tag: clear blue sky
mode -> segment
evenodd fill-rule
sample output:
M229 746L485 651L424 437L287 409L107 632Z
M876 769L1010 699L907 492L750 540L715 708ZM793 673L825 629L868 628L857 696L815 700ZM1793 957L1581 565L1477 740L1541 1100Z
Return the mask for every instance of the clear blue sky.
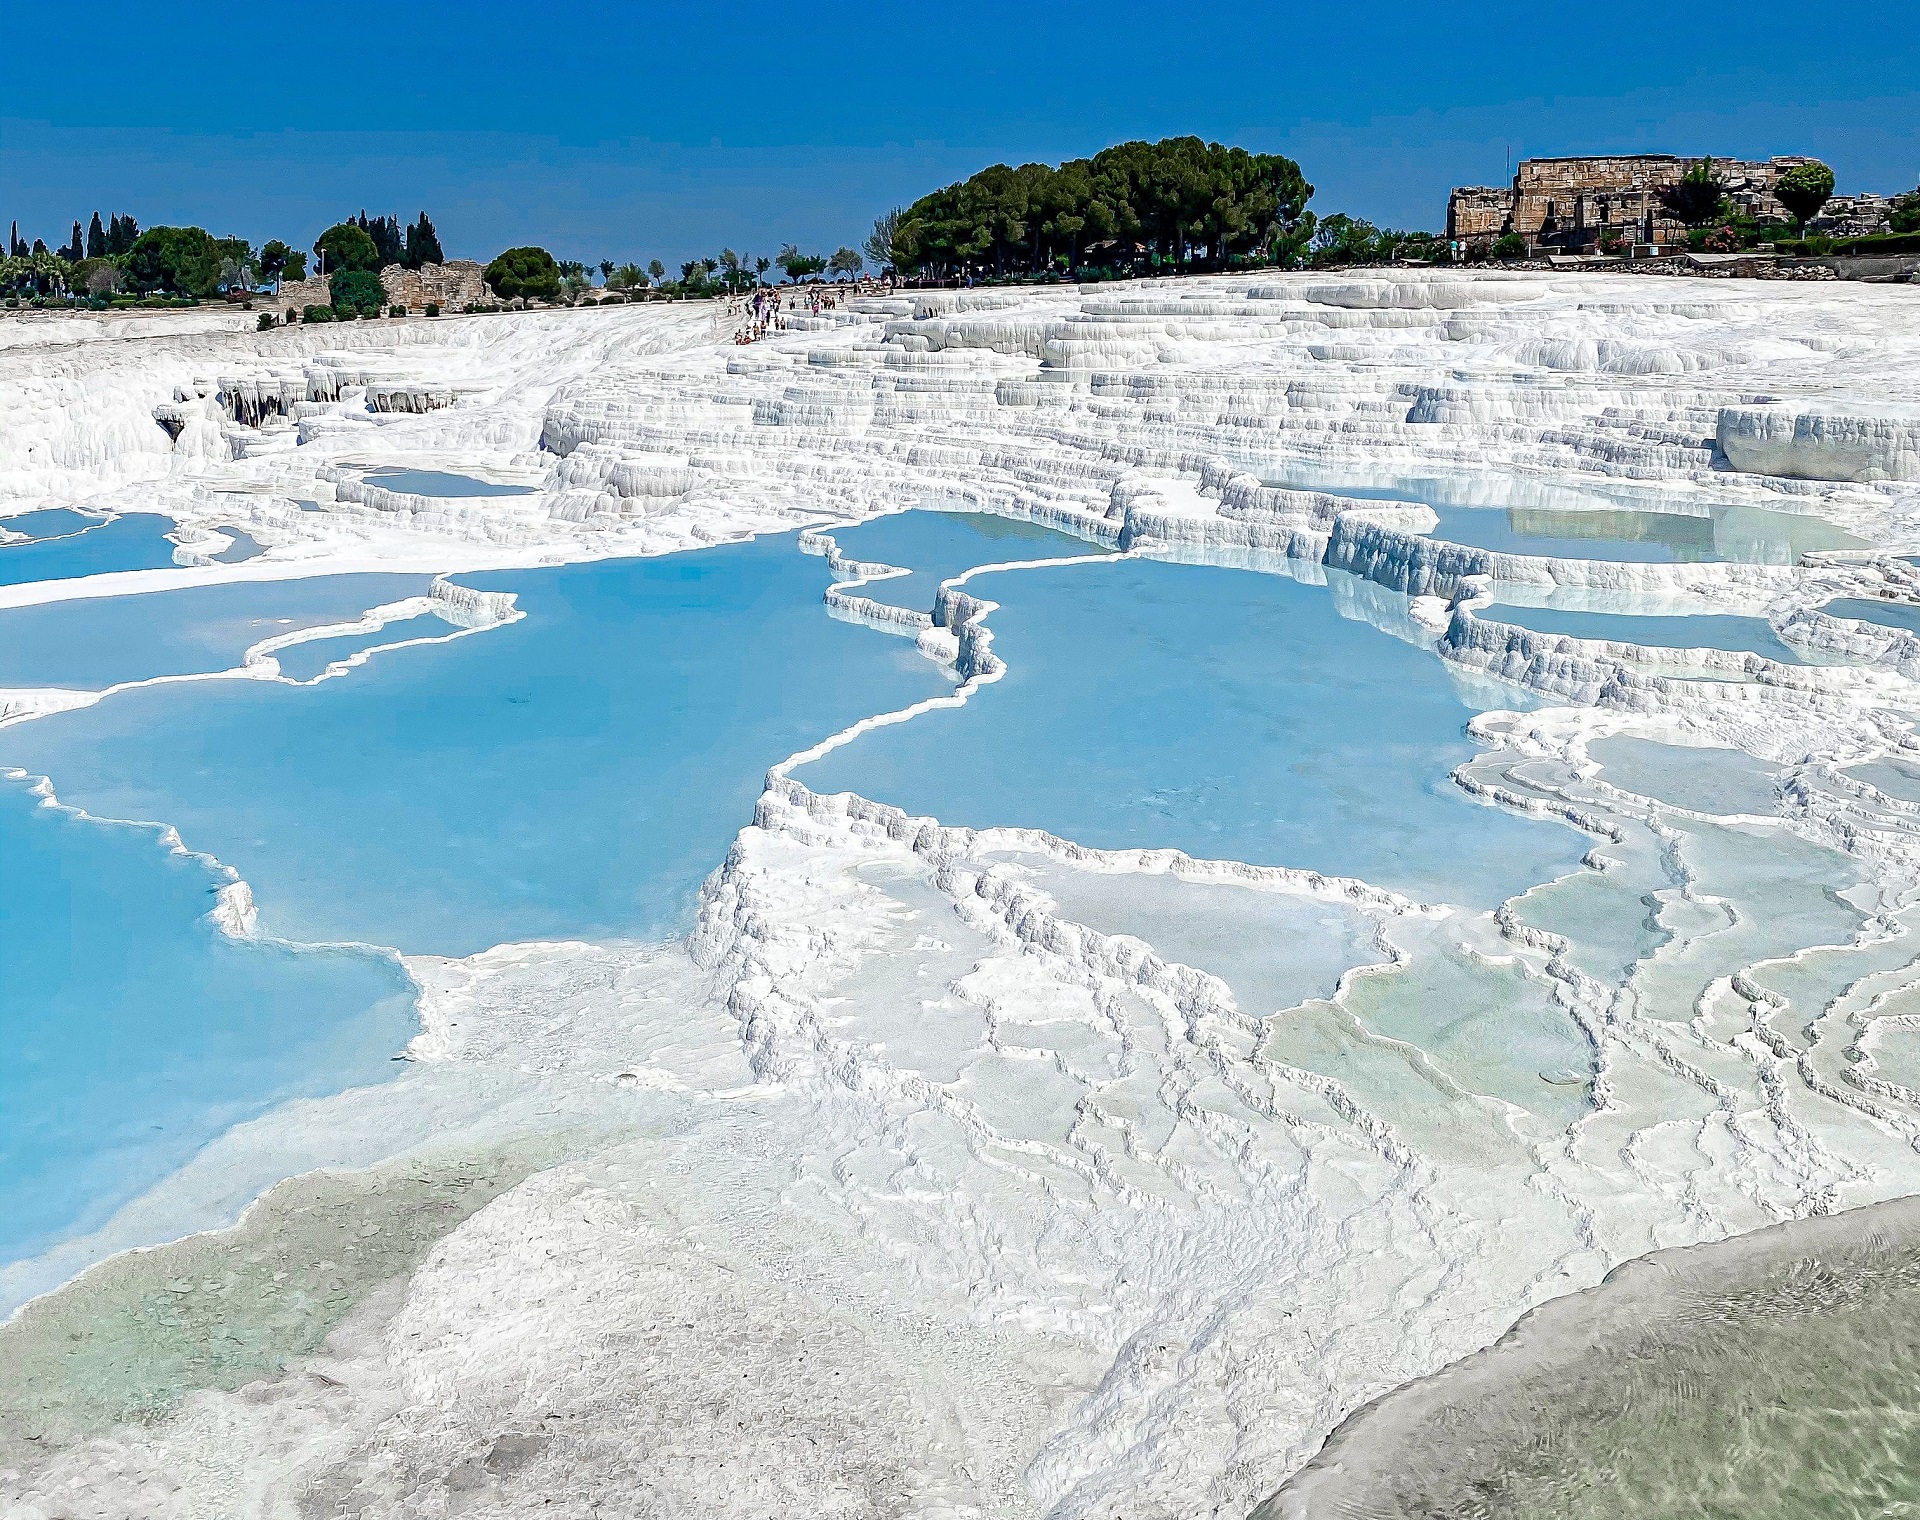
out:
M1405 227L1439 227L1450 184L1500 180L1505 157L1613 150L1822 155L1843 189L1908 190L1920 179L1920 6L1913 2L1567 5L1388 0L1364 4L1054 3L808 7L503 3L158 7L98 0L88 6L10 6L0 47L0 215L52 244L95 209L305 246L329 223L354 210L432 213L449 255L485 257L514 242L541 241L562 257L678 260L725 245L767 254L786 239L825 249L861 238L877 213L993 161L1060 160L1127 138L1192 133L1296 157L1318 190L1314 205Z

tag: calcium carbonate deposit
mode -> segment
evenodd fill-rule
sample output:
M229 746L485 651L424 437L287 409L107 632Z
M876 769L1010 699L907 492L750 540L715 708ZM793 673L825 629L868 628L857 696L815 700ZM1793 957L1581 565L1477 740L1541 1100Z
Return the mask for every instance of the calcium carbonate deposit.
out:
M1415 1417L1341 1422L1634 1259L1920 1192L1920 632L1920 302L1912 287L1394 271L860 297L751 346L702 303L241 332L224 317L0 321L0 786L43 867L0 942L45 987L99 986L61 1018L0 990L0 1032L23 1055L6 1107L95 1105L59 1146L25 1119L0 1134L0 1181L41 1210L0 1269L0 1516L1183 1516L1344 1513L1335 1459ZM304 1028L297 1081L280 1044L235 1074L194 1001L216 976ZM119 914L167 951L186 991L149 1019L97 918ZM81 829L96 892L49 899ZM1366 1449L1368 1491L1416 1503L1389 1456ZM412 989L405 1048L365 1004Z

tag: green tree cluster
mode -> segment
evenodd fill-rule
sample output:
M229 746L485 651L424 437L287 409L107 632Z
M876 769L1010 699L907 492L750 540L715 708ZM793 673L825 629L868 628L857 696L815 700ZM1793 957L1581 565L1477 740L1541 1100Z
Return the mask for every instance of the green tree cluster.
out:
M327 229L313 245L315 254L329 274L337 270L362 270L374 272L395 264L414 269L446 261L435 228L424 210L403 230L395 216L370 218L363 209L359 214Z
M1330 265L1383 264L1396 261L1451 262L1450 244L1443 235L1420 231L1402 231L1378 228L1371 222L1337 213L1319 221L1311 238L1309 262L1317 267ZM1520 241L1522 255L1526 245Z
M329 278L329 291L332 307L341 315L357 313L368 316L377 316L385 303L384 288L377 273L363 269L341 269Z
M1002 276L1080 267L1084 254L1093 264L1130 262L1138 248L1157 266L1221 268L1235 262L1292 262L1314 226L1305 206L1314 192L1292 159L1181 137L1123 143L1055 167L1033 163L1014 168L1000 163L922 198L897 215L890 242L891 263L899 269L937 275L979 272Z
M782 247L776 255L774 261L782 270L790 281L800 281L823 273L828 268L828 259L824 256L801 253L795 244L789 243Z
M137 290L200 297L212 296L222 288L249 284L256 257L245 238L216 239L199 227L156 227L139 234L125 256L124 269L127 280Z
M445 258L435 229L427 213L421 211L416 222L406 228L404 254L401 262L411 269L418 269L428 264L444 264Z
M1916 189L1893 198L1891 202L1891 231L1898 233L1920 232L1920 186Z
M403 262L405 255L405 243L397 218L392 216L369 219L363 207L357 218L349 218L347 224L356 226L368 235L374 246L377 260L376 269Z
M506 250L486 266L484 277L489 287L503 300L536 299L550 302L557 299L561 288L561 273L550 253L540 247L525 246Z

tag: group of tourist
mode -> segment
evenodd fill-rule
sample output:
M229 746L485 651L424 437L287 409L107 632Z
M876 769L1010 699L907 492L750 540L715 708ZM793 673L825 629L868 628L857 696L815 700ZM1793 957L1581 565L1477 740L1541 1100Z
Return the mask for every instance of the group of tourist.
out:
M787 329L787 312L805 308L813 318L843 306L849 295L869 294L884 288L881 283L862 280L855 286L807 285L803 293L764 287L730 298L727 310L730 317L743 318L732 338L736 345L747 345Z

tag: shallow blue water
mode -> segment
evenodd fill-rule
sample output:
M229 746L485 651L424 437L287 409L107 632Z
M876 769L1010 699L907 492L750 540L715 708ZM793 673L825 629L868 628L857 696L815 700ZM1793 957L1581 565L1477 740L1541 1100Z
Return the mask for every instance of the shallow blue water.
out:
M52 776L61 797L97 815L175 823L188 844L236 867L253 886L265 927L301 940L357 940L461 956L504 941L563 936L654 937L687 928L699 885L750 818L768 766L853 721L948 689L937 668L904 643L824 616L819 563L785 536L691 554L462 577L468 584L518 593L527 619L468 638L375 658L349 678L301 688L277 683L213 682L130 691L92 708L0 731L0 761Z
M414 639L444 637L456 631L454 625L432 613L425 613L388 623L375 632L346 634L308 641L279 650L274 654L282 676L295 681L311 680L323 673L329 664L362 650Z
M205 920L221 881L206 864L163 848L152 829L107 826L39 805L24 783L0 779L0 1121L0 1263L32 1254L59 1237L95 1228L117 1206L155 1184L223 1130L289 1096L321 1094L384 1077L414 1029L412 989L392 957L356 951L310 950L228 939Z
M34 540L43 540L74 535L99 525L102 519L67 508L48 508L0 518L0 527Z
M171 519L155 514L126 514L70 537L0 547L0 585L67 579L114 572L172 567L174 545L164 536L173 526Z
M1668 616L1604 613L1499 604L1486 607L1476 614L1486 619L1546 633L1590 639L1622 641L1648 647L1695 648L1754 653L1782 663L1803 663L1793 649L1778 638L1765 618L1714 614Z
M1359 621L1340 618L1329 590L1251 572L1118 559L1108 563L990 574L971 584L1002 605L990 624L1010 672L958 711L938 711L870 733L797 772L816 791L850 790L958 825L1033 825L1093 847L1176 847L1201 856L1349 874L1439 900L1485 905L1574 866L1588 846L1584 835L1474 803L1448 779L1451 768L1476 752L1463 727L1474 712L1458 699L1438 658Z
M237 529L228 528L224 530L234 541L226 548L211 557L218 563L240 563L257 557L265 552L265 548L248 534Z
M871 582L857 589L859 595L886 605L931 613L940 583L978 565L1032 559L1056 558L1104 552L1103 547L1048 527L987 514L913 511L872 520L856 527L830 530L844 557L911 569L915 573Z
M396 469L370 470L366 477L370 482L392 491L442 498L503 496L532 493L531 486L493 483L458 473L428 470Z
M1428 503L1441 521L1432 535L1450 542L1514 554L1624 562L1699 562L1722 561L1793 564L1806 552L1867 547L1865 543L1816 517L1747 506L1711 504L1706 515L1660 510L1664 498L1654 492L1589 484L1556 488L1540 482L1525 482L1527 493L1562 505L1509 503L1481 477L1408 477L1386 485L1351 486L1335 472L1305 461L1291 461L1262 473L1262 480L1271 485L1332 492L1362 499Z
M362 574L204 587L120 597L89 598L0 610L0 687L57 687L87 691L162 676L220 671L238 666L247 647L280 633L354 618L372 607L426 593L431 578L423 575Z
M1435 538L1506 553L1562 558L1639 562L1696 562L1726 559L1716 545L1711 518L1657 513L1434 506L1440 524L1432 531Z
M1920 606L1874 599L1842 599L1825 604L1820 610L1834 617L1864 621L1920 635Z

